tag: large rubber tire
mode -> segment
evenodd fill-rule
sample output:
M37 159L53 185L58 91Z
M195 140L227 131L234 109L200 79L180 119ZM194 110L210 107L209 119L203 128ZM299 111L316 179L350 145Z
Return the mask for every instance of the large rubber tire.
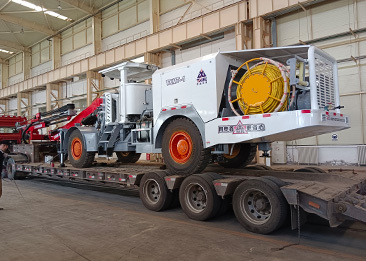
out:
M306 167L302 168L294 170L294 172L302 172L317 173L326 173L326 171L320 168L316 167Z
M168 190L166 183L164 179L165 173L160 172L160 176L157 172L151 172L144 175L141 180L139 190L140 198L144 206L148 209L154 211L162 211L170 207L172 203L173 199L173 193Z
M139 159L141 155L141 153L137 153L133 151L128 151L130 152L116 152L117 158L117 162L124 163L136 163Z
M223 155L223 159L222 161L218 161L219 165L223 166L225 168L242 168L246 166L251 163L254 158L256 154L256 148L257 148L256 144L240 143L236 143L238 144L234 144L233 155Z
M78 168L83 168L90 167L92 164L94 160L95 154L95 152L87 152L84 144L83 137L80 131L78 130L74 130L71 134L69 139L68 146L68 152L69 160L72 166Z
M180 203L183 210L186 215L190 218L194 220L204 221L214 217L219 213L222 205L222 200L217 194L215 190L214 186L212 182L214 179L210 174L206 173L204 174L196 175L192 175L186 178L182 183L180 187L179 194Z
M188 119L182 118L178 118L171 122L165 129L162 140L162 154L167 168L174 174L186 176L196 173L202 172L206 167L210 159L211 154L211 150L203 148L203 143L201 135L198 129L193 122Z
M284 223L287 217L288 211L288 205L279 187L273 182L264 178L258 178L256 179L246 180L237 187L233 196L233 208L236 217L242 226L247 230L255 233L268 234L280 228Z

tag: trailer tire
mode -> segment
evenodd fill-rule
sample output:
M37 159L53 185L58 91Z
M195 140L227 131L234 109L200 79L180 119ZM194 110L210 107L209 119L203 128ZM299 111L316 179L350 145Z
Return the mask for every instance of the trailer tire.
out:
M115 152L117 156L117 162L122 163L135 163L140 159L141 153L137 153L134 151L131 151L127 152Z
M246 180L239 185L236 189L233 196L233 208L236 217L242 226L249 231L262 234L268 234L280 228L284 223L287 217L288 209L288 204L279 187L273 181L263 178L258 178L256 179Z
M203 148L203 143L201 135L198 129L194 123L188 119L184 118L178 118L171 122L166 128L163 134L162 143L162 154L168 169L174 174L186 176L196 173L202 172L208 164L211 154L211 150Z
M274 183L280 188L287 185L287 183L280 179L276 177L270 176L263 176L260 178L264 178L273 182Z
M224 154L223 156L223 160L222 161L218 161L218 164L224 167L225 168L242 168L246 166L251 163L254 158L256 154L256 143L255 145L247 143L236 143L235 145L234 143L233 155L228 155Z
M140 198L144 206L148 209L154 211L162 211L170 207L172 203L173 199L173 192L169 191L165 182L164 178L166 174L162 172L158 173L154 172L151 172L144 175L141 180L139 190Z
M179 194L180 203L183 210L186 215L190 218L194 220L202 221L207 220L214 217L219 213L222 206L222 200L217 194L215 190L214 186L212 182L215 178L210 173L200 174L201 175L196 174L188 177L183 181L180 187Z
M78 130L74 130L71 134L69 138L68 147L68 152L69 160L72 166L78 168L83 168L90 167L92 164L94 160L95 154L95 152L87 152L83 142L83 137L80 131Z
M272 168L268 166L264 165L253 165L249 166L246 166L245 169L256 170L272 170Z
M294 170L294 172L302 172L317 173L326 173L326 171L320 168L316 167L306 167L302 168Z

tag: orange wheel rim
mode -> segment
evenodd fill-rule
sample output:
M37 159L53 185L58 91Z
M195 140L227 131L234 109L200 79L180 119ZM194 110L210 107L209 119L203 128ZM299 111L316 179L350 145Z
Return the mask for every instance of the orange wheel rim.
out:
M186 163L189 160L192 153L193 148L193 144L191 138L189 134L183 131L176 131L178 132L174 132L170 139L169 146L170 155L175 162L182 164Z
M76 137L72 140L71 149L72 156L75 160L79 160L81 158L82 152L83 147L81 139Z
M230 153L232 148L232 152L231 156L230 154L225 154L223 156L228 159L232 159L238 156L240 151L240 145L238 144L232 144L234 145L229 145L229 153ZM234 146L233 150L232 147L232 146Z

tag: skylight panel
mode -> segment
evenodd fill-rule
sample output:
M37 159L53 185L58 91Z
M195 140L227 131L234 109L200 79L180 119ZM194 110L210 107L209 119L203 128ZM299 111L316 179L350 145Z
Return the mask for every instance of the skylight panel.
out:
M21 0L12 0L12 2L16 3L31 9L36 11L39 12L43 12L46 14L62 20L68 21L72 21L72 19L68 17L64 16L53 11L50 11L45 8L43 8L27 1Z

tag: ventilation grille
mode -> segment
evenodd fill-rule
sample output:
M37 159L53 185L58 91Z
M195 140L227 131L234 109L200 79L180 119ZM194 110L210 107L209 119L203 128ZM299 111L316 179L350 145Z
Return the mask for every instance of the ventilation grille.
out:
M315 54L315 67L316 73L317 95L317 99L319 108L323 108L326 106L330 106L335 107L335 98L334 91L335 87L333 71L333 63L318 54Z
M319 162L318 157L318 148L314 147L298 147L298 160L299 164L316 164L316 166Z
M366 165L366 146L357 146L358 156L358 164L361 165Z

